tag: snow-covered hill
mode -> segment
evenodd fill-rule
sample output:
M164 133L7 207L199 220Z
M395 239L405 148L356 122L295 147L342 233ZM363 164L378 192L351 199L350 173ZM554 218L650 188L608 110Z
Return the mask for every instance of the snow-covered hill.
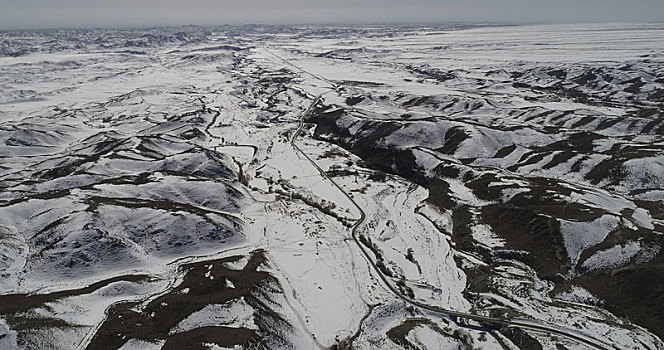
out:
M664 39L664 26L652 25L615 25L491 27L360 27L348 28L244 26L203 29L195 27L123 30L0 32L0 347L72 349L277 348L437 349L460 348L554 349L575 348L662 349L664 193Z

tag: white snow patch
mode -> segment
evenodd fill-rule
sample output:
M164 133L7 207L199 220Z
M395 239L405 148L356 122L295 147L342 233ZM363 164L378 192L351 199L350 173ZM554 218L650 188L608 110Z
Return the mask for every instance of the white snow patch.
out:
M462 345L452 337L446 336L437 332L430 327L422 326L415 326L406 336L406 340L412 343L422 349L435 350L445 350L458 349L462 347Z
M472 190L465 186L463 182L459 180L453 179L448 179L449 188L453 196L459 199L460 202L473 206L480 207L489 204L489 202L482 200L478 198L473 194Z
M570 302L579 303L589 305L597 305L602 301L590 293L590 292L583 288L575 285L572 285L570 290L562 292L556 295L554 298Z
M207 305L201 310L193 313L183 320L169 332L173 334L184 332L198 328L208 326L217 326L221 325L229 327L240 328L245 328L254 330L258 329L255 323L254 316L254 309L242 298L234 300L222 305L216 304Z
M633 213L632 216L633 221L636 225L650 230L654 229L654 225L652 221L652 217L648 211L642 208L636 208Z
M488 225L484 224L476 224L471 227L472 235L473 239L491 248L495 248L504 247L505 241L494 233Z
M619 267L630 261L641 250L641 246L639 242L631 241L623 245L617 245L605 250L599 251L594 254L585 261L582 266L590 270L597 270L615 268Z
M210 350L241 350L245 348L241 345L235 345L235 346L231 348L227 347L222 347L216 344L210 343L205 343L204 346L205 346Z
M531 190L527 188L513 188L509 187L511 188L505 188L501 190L501 200L504 202L508 202L515 196L521 193L528 192Z
M0 348L10 350L19 349L17 342L17 338L18 332L11 330L11 329L3 318L0 318L0 338Z
M451 233L453 230L453 221L452 216L450 211L442 212L437 208L430 204L425 201L422 205L417 208L416 212L422 215L433 222L435 226L441 230L446 233Z
M150 342L142 340L136 339L131 339L125 343L119 350L160 350L165 343L165 340Z
M573 266L576 265L581 254L584 250L601 242L605 239L609 232L616 228L620 222L620 218L616 216L606 214L595 220L587 222L575 222L560 219L560 230L564 240L565 246Z

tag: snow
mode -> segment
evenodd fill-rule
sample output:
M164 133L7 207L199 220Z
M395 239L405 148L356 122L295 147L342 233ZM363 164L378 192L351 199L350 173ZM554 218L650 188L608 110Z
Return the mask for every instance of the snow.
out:
M480 207L490 203L490 202L477 198L473 193L472 190L465 186L463 182L459 180L454 179L450 179L448 181L450 188L451 193L452 191L452 196L456 197L460 203L462 203L477 207Z
M657 157L651 157L627 160L623 165L627 172L637 174L639 174L639 179L630 183L625 186L627 189L642 188L653 188L658 189L664 187L664 157L661 156Z
M165 341L150 342L142 340L136 339L130 339L118 350L160 350L165 343Z
M579 259L582 252L586 249L602 242L612 230L618 227L620 220L617 216L606 214L595 220L587 222L577 222L560 219L560 230L563 237L567 252L573 266L575 266Z
M459 349L462 345L453 338L442 335L429 327L421 326L417 326L412 331L407 334L406 339L422 349L441 350Z
M609 338L612 345L619 348L631 348L635 341L641 341L646 346L657 349L662 340L638 327L616 327L611 325L625 325L626 321L600 308L586 305L578 302L593 302L594 298L579 288L573 287L569 294L563 293L561 298L556 297L552 300L549 294L553 287L552 283L540 280L529 267L517 262L505 262L506 266L499 266L499 273L492 278L492 285L495 289L484 297L493 305L512 305L521 313L533 319L541 320L554 327L575 331L581 336L593 335L602 342ZM579 344L559 337L555 342L538 332L528 332L545 345L553 346L563 341L570 347L579 347ZM516 319L526 322L533 322L527 317L516 317ZM496 302L491 302L491 298L495 298ZM563 299L573 299L568 302ZM485 308L492 309L491 305Z
M631 209L636 207L634 203L624 198L606 191L587 188L580 188L569 185L567 185L572 191L570 198L571 201L581 203L585 205L604 209L615 215L620 215L623 209L627 208Z
M485 245L492 248L497 248L504 247L505 241L495 234L488 225L484 224L474 225L471 227L472 233L473 238L478 242L480 242Z
M206 347L211 350L240 350L244 349L244 347L240 345L236 345L232 348L225 347L221 347L215 344L204 344L208 346Z
M7 324L5 319L0 318L0 347L4 349L10 350L19 349L17 341L17 332L12 330Z
M596 130L600 120L628 115L627 107L596 106L511 86L511 72L523 72L525 82L552 88L555 81L545 70L564 67L572 77L595 65L616 72L623 63L642 62L643 72L621 72L616 81L626 80L638 73L651 81L643 89L648 92L657 86L648 75L663 58L654 55L647 66L640 56L664 50L661 24L631 25L602 24L491 27L462 30L423 28L354 28L323 33L314 28L273 33L252 28L205 39L253 46L244 52L200 51L214 43L150 42L143 55L121 54L93 43L82 49L33 45L41 52L14 58L0 57L0 124L2 200L0 208L0 293L47 292L86 286L105 278L131 273L148 273L154 280L144 283L117 282L88 294L51 302L31 312L82 325L77 331L45 330L38 336L60 338L60 348L76 346L104 320L106 308L117 301L146 301L173 288L181 264L234 255L246 256L225 266L241 271L251 251L264 250L268 261L260 269L276 277L275 310L293 325L291 339L296 349L326 348L362 329L353 345L360 349L396 347L384 334L413 315L385 285L353 239L352 226L367 214L355 232L371 239L393 277L387 282L412 288L415 300L451 310L486 313L506 307L551 324L579 325L580 331L612 340L623 349L639 341L654 348L662 346L655 336L600 309L573 304L596 302L589 293L576 287L553 303L547 294L553 287L524 265L513 261L488 262L453 247L453 213L426 204L427 190L395 175L383 181L372 180L358 158L328 142L314 139L308 125L294 142L316 165L290 143L302 114L318 95L328 107L345 109L347 115L336 122L356 137L368 123L392 123L400 129L381 140L382 144L411 150L427 177L443 162L465 169L459 179L446 179L456 205L470 205L474 220L490 201L480 200L464 182L463 174L493 174L501 180L489 186L508 186L495 201L507 202L531 187L528 176L549 178L572 192L555 198L595 208L605 214L591 222L560 220L564 243L574 266L584 251L603 241L618 225L651 230L661 223L633 200L663 198L662 156L642 157L623 162L626 177L614 185L605 179L598 186L585 177L617 145L644 149L658 141L657 135L637 135L628 142L621 138L648 121L629 118L605 130ZM612 138L594 142L588 157L581 153L548 170L542 167L562 151L551 151L537 163L506 171L526 154L560 140L584 117L597 118L579 129ZM172 333L218 324L255 329L253 308L240 298L221 305L209 305L185 318ZM658 248L631 241L594 253L581 266L592 270L617 267L633 259L645 262L660 253ZM492 268L491 293L481 293L482 306L466 298L468 281L463 268ZM406 337L423 348L454 348L456 342L427 326L417 326ZM413 314L468 336L475 346L498 347L498 343L418 309ZM507 243L477 219L471 223L472 237L487 248L503 248ZM451 127L461 127L469 136L452 155L439 150ZM76 159L86 160L67 175L49 179L42 174ZM17 338L2 319L0 348L14 346ZM164 343L130 340L122 349L159 348ZM139 208L94 201L98 198L153 203ZM492 158L497 151L518 141L515 151L503 158ZM344 100L350 94L368 97L352 108ZM606 85L620 102L629 96L615 85ZM431 105L405 106L408 100L424 96ZM119 141L112 151L99 153L96 146ZM113 31L89 34L120 42ZM189 139L180 137L192 127L199 131ZM349 172L329 177L322 173L335 169ZM453 74L447 81L425 73ZM156 208L154 202L187 206ZM537 335L542 342L554 347L549 336ZM145 182L131 180L148 172ZM232 290L237 284L226 279L225 286ZM630 190L650 189L632 197ZM41 232L61 218L62 224ZM272 77L287 79L271 84ZM578 160L580 171L571 170Z
M221 325L236 328L244 328L257 330L254 319L254 309L242 298L240 299L231 301L223 305L210 304L206 306L201 310L191 314L171 330L170 334L180 333L206 326L216 326Z
M450 211L442 212L437 208L430 204L425 202L421 206L416 209L417 213L422 215L429 220L433 222L436 227L439 228L442 233L448 233L452 232L453 224L453 219Z
M599 270L619 267L630 261L634 256L640 252L642 248L639 242L631 241L623 245L617 245L607 249L597 252L584 261L582 267L589 270Z
M634 222L637 226L652 230L654 229L653 221L651 216L649 212L642 208L636 208L632 214L632 218Z
M555 295L555 298L558 299L570 302L579 303L589 305L596 305L601 303L601 300L596 297L589 292L585 289L581 287L573 285L570 290L559 293Z
M154 281L150 283L140 283L118 282L109 285L89 294L66 298L52 303L36 312L47 318L52 317L64 320L72 324L84 326L92 327L98 324L106 317L105 313L107 308L114 303L122 301L137 301L142 300L147 296L158 294L170 287L169 281Z

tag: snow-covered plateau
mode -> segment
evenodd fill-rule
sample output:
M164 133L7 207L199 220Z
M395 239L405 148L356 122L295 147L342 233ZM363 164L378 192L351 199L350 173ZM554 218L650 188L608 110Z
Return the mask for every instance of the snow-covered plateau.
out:
M230 26L215 28L188 27L135 30L0 31L0 349L664 349L664 24L591 24L585 25L374 27Z

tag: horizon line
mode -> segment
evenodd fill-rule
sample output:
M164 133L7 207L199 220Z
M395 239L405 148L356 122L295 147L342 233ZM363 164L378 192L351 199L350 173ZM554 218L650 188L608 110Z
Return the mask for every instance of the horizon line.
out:
M425 21L417 22L362 22L356 21L350 22L335 21L326 23L316 22L305 23L307 22L297 23L260 22L205 24L200 23L170 24L148 24L144 25L136 24L90 26L86 25L76 26L19 27L5 28L0 27L0 32L23 31L55 31L70 30L74 31L83 30L143 30L192 27L208 29L213 29L225 27L249 27L253 26L258 27L262 26L267 27L336 27L340 28L347 27L379 27L384 26L407 27L448 26L488 27L493 26L497 27L539 25L573 25L626 24L664 24L664 21L643 21L639 22L629 21L555 21L548 22L544 21L442 21L438 22L434 21L429 22Z

